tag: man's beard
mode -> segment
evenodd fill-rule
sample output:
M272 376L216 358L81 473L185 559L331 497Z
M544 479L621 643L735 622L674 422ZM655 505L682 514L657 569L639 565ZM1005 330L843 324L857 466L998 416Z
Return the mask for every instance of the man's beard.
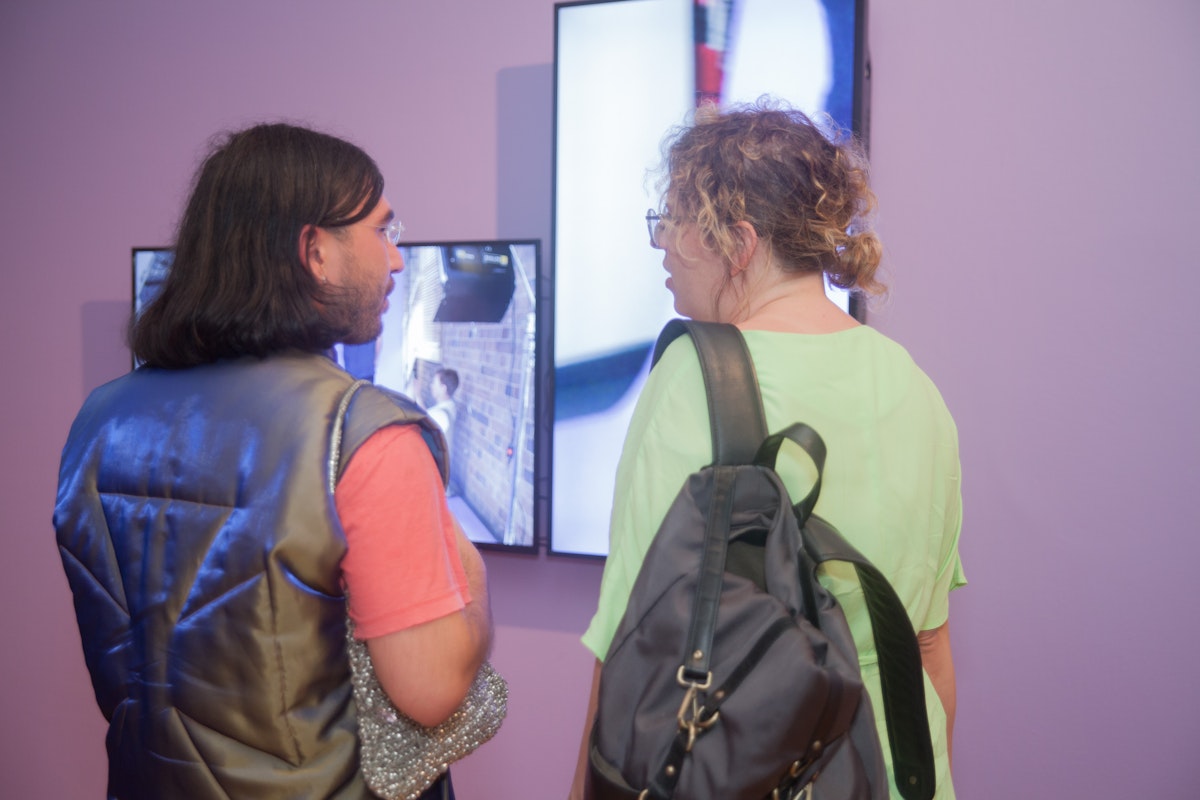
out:
M360 287L350 286L328 287L324 301L324 315L336 337L336 341L346 344L361 344L373 341L379 336L382 330L381 310L382 300L373 301Z

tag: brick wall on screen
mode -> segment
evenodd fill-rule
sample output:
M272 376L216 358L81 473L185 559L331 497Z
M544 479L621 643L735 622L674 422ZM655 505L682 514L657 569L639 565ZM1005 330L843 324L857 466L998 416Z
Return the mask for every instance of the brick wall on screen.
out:
M503 319L497 323L447 323L442 326L442 365L458 371L461 383L454 399L458 405L452 455L452 485L499 540L504 541L511 510L514 521L510 541L533 543L531 530L534 476L534 399L531 316L533 304L519 286ZM517 491L512 492L514 472Z

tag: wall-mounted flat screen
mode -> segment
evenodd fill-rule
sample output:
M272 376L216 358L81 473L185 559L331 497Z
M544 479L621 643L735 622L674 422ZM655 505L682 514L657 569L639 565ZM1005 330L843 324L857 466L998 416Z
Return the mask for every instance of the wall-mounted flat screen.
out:
M447 430L451 456L449 506L470 538L482 547L535 552L538 544L534 489L538 472L535 419L539 406L537 374L537 285L540 245L536 240L418 242L399 246L406 268L398 274L381 335L374 346L346 347L342 356L348 370L414 398Z
M536 290L540 245L538 240L403 242L399 249L406 266L398 275L378 340L362 345L336 345L331 355L350 373L403 393L423 406L446 432L450 451L449 505L470 539L483 548L535 553L538 545L534 491L538 469L534 418L539 408L536 341L538 314ZM169 248L138 248L133 251L135 312L139 312L155 296L172 261Z
M604 556L617 461L634 403L648 370L652 344L665 322L675 316L660 253L649 246L645 216L661 202L654 183L665 133L684 122L699 102L750 102L767 93L815 116L827 115L841 128L866 136L865 0L605 0L555 5L555 134L552 268L554 276L554 385L549 550L563 554ZM862 318L857 303L843 292L830 291L844 308Z
M139 314L159 292L173 261L173 251L165 247L139 247L132 250L132 274L133 310L135 315ZM140 364L134 357L133 364L135 368Z

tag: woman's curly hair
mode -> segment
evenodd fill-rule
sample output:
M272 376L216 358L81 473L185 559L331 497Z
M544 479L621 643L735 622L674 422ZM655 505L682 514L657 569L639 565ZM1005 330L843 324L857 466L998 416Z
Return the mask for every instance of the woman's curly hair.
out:
M874 277L882 255L881 243L869 224L877 199L868 184L868 164L859 142L835 129L826 134L806 115L763 98L756 103L724 109L704 105L695 114L694 124L675 131L666 141L666 205L671 219L696 221L704 246L732 263L739 247L732 227L740 221L749 222L786 271L826 273L834 286L876 294L885 289Z

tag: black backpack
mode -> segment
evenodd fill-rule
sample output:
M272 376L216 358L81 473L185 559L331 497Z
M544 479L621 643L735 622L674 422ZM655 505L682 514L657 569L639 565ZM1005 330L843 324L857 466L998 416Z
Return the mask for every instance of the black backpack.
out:
M696 346L707 389L715 463L689 476L650 546L601 671L598 704L589 757L595 799L760 800L764 798L888 798L889 784L869 698L862 682L854 642L840 605L815 577L818 564L832 559L853 563L864 592L880 660L881 680L896 783L905 799L932 798L936 788L919 647L911 622L889 582L828 523L814 515L826 450L820 436L806 425L795 424L769 438L752 361L739 331L734 326L673 320L660 335L653 358L655 364L672 340L688 332ZM818 479L807 497L794 506L773 465L785 438L804 448L817 466Z

